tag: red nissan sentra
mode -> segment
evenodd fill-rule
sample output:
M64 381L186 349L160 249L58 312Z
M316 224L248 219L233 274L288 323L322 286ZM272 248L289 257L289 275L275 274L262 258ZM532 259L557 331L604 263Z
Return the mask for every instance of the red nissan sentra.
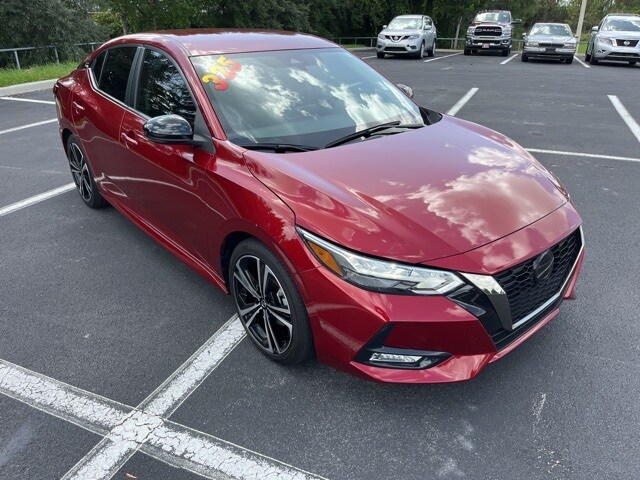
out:
M227 30L198 30L137 34L112 40L93 52L79 68L54 86L62 140L79 193L90 208L112 205L174 254L233 297L239 317L254 345L270 359L289 365L301 363L316 354L321 361L351 373L380 381L422 383L470 380L489 363L505 355L557 315L561 300L572 297L583 257L584 243L580 218L562 184L517 143L489 129L417 106L409 97L409 89L397 87L351 53L322 38L286 32Z

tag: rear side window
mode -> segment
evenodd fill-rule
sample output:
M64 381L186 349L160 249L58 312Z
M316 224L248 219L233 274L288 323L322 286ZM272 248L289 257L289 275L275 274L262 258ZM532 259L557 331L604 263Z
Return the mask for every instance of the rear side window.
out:
M186 119L193 127L196 113L196 108L186 82L173 62L165 55L154 50L146 49L141 68L136 99L136 109L152 118L168 114L176 114Z
M107 51L103 52L99 55L95 59L90 67L93 73L96 82L99 82L100 78L101 71L103 66L105 57L106 56L106 52Z
M126 92L129 75L137 47L120 47L111 49L107 51L99 80L98 87L107 94L123 102L125 101Z

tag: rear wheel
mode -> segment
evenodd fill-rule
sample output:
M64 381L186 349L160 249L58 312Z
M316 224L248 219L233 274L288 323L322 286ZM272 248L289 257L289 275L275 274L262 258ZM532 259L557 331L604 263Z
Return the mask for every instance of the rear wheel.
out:
M427 54L429 57L433 57L435 56L436 44L436 40L435 38L431 47L427 52Z
M265 245L254 239L249 239L242 242L235 248L230 261L230 290L235 302L238 315L250 339L264 355L281 364L292 365L303 363L313 356L313 340L307 311L299 292L290 274L275 255Z
M67 141L67 155L73 179L77 189L84 203L91 208L101 208L109 204L101 195L94 180L87 158L77 138L72 134Z
M381 52L377 52L377 55L376 53L377 58L381 59L385 58L385 53Z

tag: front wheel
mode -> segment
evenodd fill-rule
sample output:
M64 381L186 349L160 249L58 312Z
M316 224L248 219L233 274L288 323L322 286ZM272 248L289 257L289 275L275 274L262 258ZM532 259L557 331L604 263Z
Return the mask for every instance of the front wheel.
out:
M510 49L505 49L507 50L502 50L501 54L503 57L507 57L509 55L510 51Z
M424 41L423 41L420 46L419 50L416 55L417 58L419 59L423 59L425 54L425 46Z
M382 59L386 58L385 57L385 53L381 52L377 52L376 54L377 58Z
M596 65L598 64L598 60L595 56L595 53L592 48L591 54L589 56L589 64L592 65Z
M467 56L471 54L471 50L470 49L466 49L466 47L463 52L464 55Z
M636 65L637 63L637 61L629 61L629 64L632 65Z
M95 209L104 207L109 204L102 196L99 191L94 179L85 153L77 138L72 134L67 141L67 155L69 164L73 179L79 194L86 205Z
M572 64L573 62L573 57L569 57L571 58L567 58L565 62L568 64Z
M249 337L258 349L269 358L284 365L294 365L303 363L313 356L313 340L307 311L300 294L290 274L275 255L263 244L253 238L242 242L235 248L230 261L230 290L235 302L237 313Z
M529 61L529 57L524 53L522 53L521 57L521 61L523 62L527 62Z

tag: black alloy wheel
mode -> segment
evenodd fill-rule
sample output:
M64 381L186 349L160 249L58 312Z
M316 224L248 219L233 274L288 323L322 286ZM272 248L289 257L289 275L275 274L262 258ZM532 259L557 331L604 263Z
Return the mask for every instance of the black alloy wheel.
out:
M254 239L249 239L240 243L233 252L230 263L230 287L238 315L249 337L262 353L273 360L286 365L293 365L303 363L313 356L313 341L307 311L299 292L291 276L279 260L266 246Z

